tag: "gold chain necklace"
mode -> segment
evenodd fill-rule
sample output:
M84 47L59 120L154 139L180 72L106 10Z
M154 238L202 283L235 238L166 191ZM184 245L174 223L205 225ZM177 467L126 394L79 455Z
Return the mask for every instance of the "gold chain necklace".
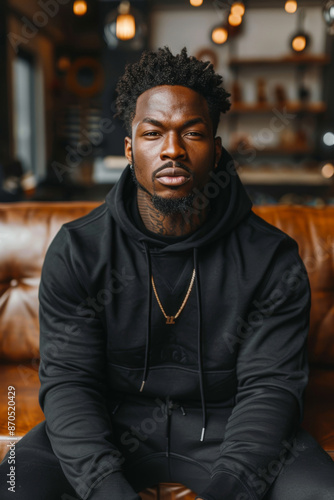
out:
M152 285L155 295L156 298L160 308L163 314L166 319L166 324L175 324L175 319L177 319L180 314L185 306L189 297L190 293L192 289L196 274L195 269L193 269L192 278L185 297L177 313L173 316L168 316L164 310L157 293L153 277L153 275L151 275L151 281Z

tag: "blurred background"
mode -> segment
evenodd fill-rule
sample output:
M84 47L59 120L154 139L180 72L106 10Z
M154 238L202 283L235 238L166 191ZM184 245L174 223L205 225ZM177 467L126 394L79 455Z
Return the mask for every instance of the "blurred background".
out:
M85 200L102 200L118 179L126 163L123 150L125 131L115 118L115 86L127 63L136 61L143 50L167 46L176 54L186 45L189 54L213 63L217 72L223 74L225 86L232 95L232 110L222 117L218 134L236 161L239 174L255 204L287 203L320 206L334 202L334 0L321 1L247 0L241 2L230 0L134 0L128 1L98 0L0 0L0 201L36 200L40 201Z

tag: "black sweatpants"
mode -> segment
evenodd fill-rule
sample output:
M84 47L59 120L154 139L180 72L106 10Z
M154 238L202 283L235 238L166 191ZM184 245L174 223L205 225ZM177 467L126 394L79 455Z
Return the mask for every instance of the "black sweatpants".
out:
M62 471L58 460L54 454L45 430L45 421L34 428L16 444L15 494L8 490L9 470L8 453L0 467L0 500L74 500L78 498ZM313 438L305 430L300 430L294 443L294 449L290 458L286 463L266 495L265 500L334 500L334 463ZM163 453L153 461L148 466L125 468L125 475L136 491L140 491L144 488L162 482L178 482L185 485L197 493L204 489L210 480L210 475L202 468L182 460L171 453L168 458Z

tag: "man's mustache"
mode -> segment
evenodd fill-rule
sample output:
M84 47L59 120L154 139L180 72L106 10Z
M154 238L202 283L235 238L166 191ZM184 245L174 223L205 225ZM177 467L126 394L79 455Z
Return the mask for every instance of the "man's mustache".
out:
M155 171L152 175L152 181L154 181L154 177L162 170L166 169L167 168L171 168L175 167L184 169L186 171L191 175L193 175L189 168L181 162L175 161L177 162L169 161L168 162L164 164Z

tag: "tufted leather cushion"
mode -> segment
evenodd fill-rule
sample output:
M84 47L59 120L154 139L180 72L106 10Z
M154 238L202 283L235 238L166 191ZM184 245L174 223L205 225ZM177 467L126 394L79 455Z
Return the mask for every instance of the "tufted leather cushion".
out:
M21 362L38 357L38 300L37 295L41 268L46 250L61 224L84 215L98 205L93 202L76 202L74 203L42 203L0 204L0 323L1 327L0 346L0 360ZM308 271L312 290L312 304L309 342L310 362L334 366L334 206L318 209L294 206L262 206L255 208L255 212L272 224L280 228L296 239L299 244L300 252Z
M96 203L85 203L68 204L56 203L34 203L0 204L0 323L1 327L0 342L0 360L24 362L39 356L38 294L41 269L46 251L50 243L62 224L86 214L95 207Z
M309 356L310 362L334 367L334 207L326 207L318 209L309 207L292 206L255 207L255 212L270 223L281 229L295 239L299 245L299 251L307 269L311 285L312 301L309 340Z

